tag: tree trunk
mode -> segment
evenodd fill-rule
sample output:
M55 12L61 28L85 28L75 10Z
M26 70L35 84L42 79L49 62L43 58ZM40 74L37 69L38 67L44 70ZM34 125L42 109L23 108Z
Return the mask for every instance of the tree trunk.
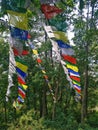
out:
M4 106L5 118L5 123L7 126L7 112L6 105L6 101L4 101Z
M85 47L85 62L86 60L85 67L85 79L83 93L82 99L82 103L81 116L81 123L85 123L87 116L87 106L88 92L88 52L89 40L87 37ZM90 7L89 3L90 4L88 0L87 2L87 19L86 17L87 24L86 31L88 31L89 27L89 5Z
M40 90L39 98L40 106L40 117L42 117L42 90Z
M81 116L81 123L84 123L86 119L87 115L87 105L88 91L88 44L85 48L86 52L86 59L85 72L85 82L83 92L82 103Z
M47 105L46 92L46 86L45 84L43 90L42 103L42 117L45 117L47 113Z
M56 115L56 103L54 101L53 105L52 116L52 120L54 120Z

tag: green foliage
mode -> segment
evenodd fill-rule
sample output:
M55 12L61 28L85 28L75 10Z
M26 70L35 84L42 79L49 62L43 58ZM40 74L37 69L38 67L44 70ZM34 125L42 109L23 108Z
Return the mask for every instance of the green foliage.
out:
M1 7L2 13L6 14L6 10L10 10L9 9L13 10L17 10L17 7L22 7L23 7L23 6L25 2L25 0L20 1L20 0L15 1L17 0L2 0L1 6L2 8ZM20 8L20 9L21 9L22 8ZM23 9L22 10L23 12Z
M73 22L75 35L74 42L76 45L74 48L76 53L77 63L79 67L81 78L82 90L84 86L84 67L87 63L89 66L89 74L88 105L88 115L85 124L81 124L81 104L75 102L74 97L75 93L74 90L70 88L69 82L66 80L66 76L60 64L56 60L54 61L51 56L51 44L49 40L42 42L42 47L38 48L39 56L41 57L42 61L41 65L43 66L49 79L50 85L51 83L52 88L57 100L56 104L53 103L53 100L49 90L48 86L43 77L41 70L38 65L34 56L32 56L32 51L30 50L30 54L23 59L27 64L29 68L27 81L28 89L26 93L27 97L26 97L24 105L21 110L16 111L12 106L13 100L17 98L17 76L14 74L13 78L15 86L11 88L10 102L6 103L5 100L5 96L8 84L8 77L7 79L8 71L8 56L9 50L8 43L1 38L0 39L0 130L5 130L3 129L10 130L98 130L98 125L97 121L98 117L98 89L97 91L98 85L98 75L93 76L93 71L96 75L98 68L97 62L98 58L98 51L97 36L98 32L96 28L90 28L91 19L89 17L88 21L84 20L83 16L80 16L75 19L71 19ZM28 11L28 15L31 21L29 21L31 30L39 25L39 20L44 21L42 18L39 18L41 12L39 11L40 7L39 0L31 0L31 7L33 8L27 7L32 11ZM77 2L72 0L63 0L56 2L57 6L62 8L65 10L62 16L66 22L66 20L70 19L70 14L75 6ZM24 0L3 0L2 3L3 6L1 14L6 13L6 9L13 9L17 6L19 10L23 8L26 1ZM45 35L40 31L44 29L41 26L38 31L34 32L32 30L32 41L40 36ZM85 6L86 1L80 0L80 10L82 11ZM87 55L85 51L85 46L88 41L89 45L88 61L87 59ZM96 27L96 21L98 13L95 9L94 15L95 25ZM6 26L0 26L0 31L6 31ZM92 4L96 4L96 0L93 1ZM68 25L70 25L70 21L67 21ZM62 18L58 16L60 20ZM87 23L89 28L87 29ZM47 112L44 114L45 110ZM32 19L32 15L34 16ZM6 41L6 37L4 37Z

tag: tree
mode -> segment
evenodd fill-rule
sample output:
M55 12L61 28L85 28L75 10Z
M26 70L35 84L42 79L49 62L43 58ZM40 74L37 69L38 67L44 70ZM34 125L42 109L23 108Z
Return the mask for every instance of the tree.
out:
M6 103L5 100L5 96L7 88L8 82L6 70L8 71L8 54L9 50L7 40L5 42L1 37L0 44L1 48L0 49L1 58L0 63L0 72L2 73L0 76L0 97L1 101L0 108L2 120L1 118L0 123L0 129L30 129L34 128L35 129L58 130L71 129L69 130L80 129L96 129L98 124L96 122L97 117L97 113L92 113L97 105L97 91L98 75L95 71L96 71L98 66L97 64L98 60L97 50L98 52L97 37L97 20L98 14L96 8L97 2L96 0L92 1L87 1L83 0L77 1L67 0L55 1L49 0L48 3L51 3L58 7L63 9L64 11L63 13L57 16L57 20L55 17L54 21L58 20L58 21L63 19L63 25L66 24L62 30L66 32L71 25L72 25L74 29L73 31L75 35L74 40L75 45L73 48L75 49L78 65L80 70L81 78L81 85L85 87L82 88L83 92L82 94L83 98L82 104L78 102L78 104L75 100L75 94L74 90L70 88L70 85L66 78L66 76L60 63L56 59L56 58L52 56L52 48L50 39L47 36L43 28L42 24L45 23L48 25L52 22L45 19L40 9L40 1L36 0L35 1L31 0L15 1L17 0L2 0L2 7L1 16L4 16L6 13L6 9L12 9L17 12L17 6L19 11L29 9L28 13L29 19L29 30L31 37L31 41L38 50L39 56L42 61L40 65L37 63L36 56L32 53L32 49L30 49L28 45L24 48L29 50L29 53L24 59L28 67L29 67L28 72L27 85L28 83L28 90L27 90L25 102L21 110L16 111L12 106L13 100L17 98L17 78L16 73L13 77L14 83L15 83L11 90L10 102ZM5 27L6 20L0 26L0 32L3 38L4 33L8 38L7 34L9 33L8 26ZM49 80L52 90L50 88L45 80L44 76L45 76L42 72L43 67L45 70ZM77 13L78 9L74 7L79 4L79 14L74 14L74 10ZM84 8L87 12L87 15L83 14ZM54 95L57 103L54 103L53 97ZM81 105L82 105L82 113L80 113ZM46 2L45 0L41 0L42 2ZM80 120L80 116L83 118ZM81 126L81 122L84 123Z

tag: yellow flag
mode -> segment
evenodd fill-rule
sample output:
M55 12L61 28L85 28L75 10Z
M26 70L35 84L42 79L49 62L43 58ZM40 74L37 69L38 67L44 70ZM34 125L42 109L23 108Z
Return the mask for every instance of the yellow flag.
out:
M67 67L68 68L74 70L76 72L78 72L78 67L73 65L67 64L66 63Z
M68 38L64 32L58 31L54 31L56 32L53 32L56 39L61 40L64 42L68 42Z
M34 49L32 50L35 55L39 54L38 53L38 51Z
M52 89L52 88L49 82L48 85L49 89L53 90Z
M22 84L22 86L25 90L29 87L27 85Z
M26 73L28 68L27 66L20 63L21 62L16 62L16 66L24 72Z
M13 106L16 110L20 110L22 107L22 105L17 102L19 101L15 101L13 102Z
M10 25L11 25L20 29L27 30L28 30L28 23L27 14L26 13L22 13L16 12L9 10L7 10L9 21Z
M47 73L43 70L42 69L42 73L46 74Z

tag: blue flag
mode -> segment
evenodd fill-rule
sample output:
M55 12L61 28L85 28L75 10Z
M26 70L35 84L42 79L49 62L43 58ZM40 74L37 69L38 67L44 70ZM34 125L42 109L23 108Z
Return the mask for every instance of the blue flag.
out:
M10 26L10 28L11 36L15 38L23 40L27 40L28 38L28 31L24 30L14 27Z
M27 74L18 68L16 66L16 72L24 78L28 75Z
M74 71L75 70L72 70L68 68L68 72L76 75L79 76L79 73Z
M71 46L65 43L61 40L56 40L56 42L57 42L59 47L64 48L71 48Z
M18 101L24 103L24 99L20 96L18 94Z

